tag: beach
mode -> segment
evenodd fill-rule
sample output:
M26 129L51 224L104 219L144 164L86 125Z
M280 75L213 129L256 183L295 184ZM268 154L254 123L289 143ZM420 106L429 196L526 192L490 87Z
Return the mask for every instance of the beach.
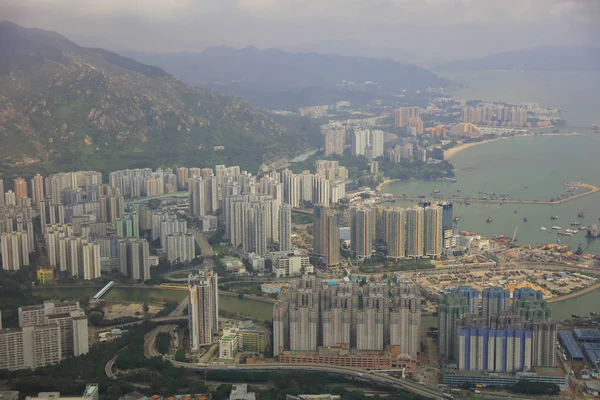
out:
M548 136L575 136L584 135L581 133L577 133L549 133L527 134L517 135L513 136L496 138L487 140L483 140L478 142L464 143L452 148L448 149L444 151L444 159L448 160L460 152L466 149L483 144L497 141L523 137Z

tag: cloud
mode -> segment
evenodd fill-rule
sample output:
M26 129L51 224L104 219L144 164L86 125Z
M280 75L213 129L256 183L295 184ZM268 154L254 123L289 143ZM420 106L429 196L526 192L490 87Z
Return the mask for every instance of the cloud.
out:
M391 47L439 58L456 58L481 55L506 50L546 44L591 42L598 28L592 21L600 15L600 1L592 0L0 0L0 16L21 24L59 31L74 40L98 46L155 51L199 50L208 46L225 44L234 46L255 45L261 47L290 47L304 43L347 40L359 41L374 47Z

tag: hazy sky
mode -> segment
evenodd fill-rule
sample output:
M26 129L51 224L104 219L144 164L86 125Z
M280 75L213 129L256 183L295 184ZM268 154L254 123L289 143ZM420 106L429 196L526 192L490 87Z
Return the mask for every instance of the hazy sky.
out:
M296 48L301 45L323 43L320 48L335 49L331 42L359 41L367 47L381 49L376 54L397 57L415 54L415 61L429 61L476 57L500 51L553 44L590 43L600 37L600 0L0 0L0 17L26 26L55 30L82 45L98 46L111 49L165 52L176 51L198 51L210 46L219 45ZM339 52L347 52L348 43L339 45ZM303 50L317 46L301 46ZM367 53L367 48L358 51Z

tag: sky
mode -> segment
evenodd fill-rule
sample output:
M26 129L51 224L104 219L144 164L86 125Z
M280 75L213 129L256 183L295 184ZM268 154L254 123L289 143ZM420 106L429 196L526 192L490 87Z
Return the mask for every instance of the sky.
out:
M117 51L165 52L199 51L212 46L225 45L239 47L250 45L262 48L281 48L291 50L334 52L345 54L390 57L418 63L435 63L456 59L475 58L502 51L557 44L590 44L600 36L600 0L0 0L0 17L25 26L54 30L82 45L101 47Z

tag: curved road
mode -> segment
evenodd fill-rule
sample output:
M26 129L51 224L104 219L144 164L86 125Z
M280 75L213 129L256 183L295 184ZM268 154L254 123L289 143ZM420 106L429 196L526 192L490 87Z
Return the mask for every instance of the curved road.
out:
M257 364L250 364L231 366L196 364L171 361L175 367L181 367L194 370L214 370L237 371L257 370L258 371L314 371L345 375L356 378L390 386L414 393L427 398L438 400L452 398L452 396L444 393L432 388L400 378L394 377L375 371L369 371L351 368L313 364L287 364L279 363Z

